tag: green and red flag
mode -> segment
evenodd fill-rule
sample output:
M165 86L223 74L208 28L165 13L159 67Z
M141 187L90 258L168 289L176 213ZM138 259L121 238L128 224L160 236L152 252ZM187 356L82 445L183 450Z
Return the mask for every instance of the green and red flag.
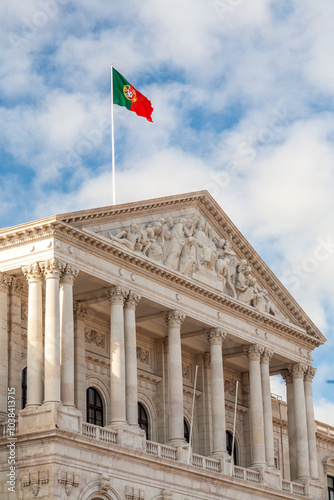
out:
M149 100L132 86L118 71L112 68L113 76L113 103L121 106L125 106L128 110L133 111L138 115L144 117L149 121L152 122L151 116L153 109Z

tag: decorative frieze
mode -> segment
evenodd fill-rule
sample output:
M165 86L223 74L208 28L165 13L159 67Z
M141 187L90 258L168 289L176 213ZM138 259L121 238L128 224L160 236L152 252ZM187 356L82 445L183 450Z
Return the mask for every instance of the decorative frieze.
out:
M94 344L100 348L105 349L106 343L106 337L103 333L93 330L86 330L85 333L85 338L87 343Z
M189 381L191 381L191 371L192 373L191 367L192 369L191 365L182 363L182 370L183 378Z
M37 497L42 485L45 485L49 483L49 472L46 468L45 470L41 470L33 471L26 473L22 474L22 486L25 490L25 488L30 488L34 496Z
M73 488L75 488L79 486L79 476L74 474L70 472L68 472L61 470L63 471L59 471L58 476L58 483L64 485L66 495L69 496L71 495Z
M137 346L137 359L139 362L144 364L150 366L150 351L139 346Z

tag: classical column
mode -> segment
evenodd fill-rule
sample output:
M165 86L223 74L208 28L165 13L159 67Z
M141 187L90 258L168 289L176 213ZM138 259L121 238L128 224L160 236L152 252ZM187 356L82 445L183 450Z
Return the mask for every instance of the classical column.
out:
M28 299L28 314L27 337L27 403L26 407L42 405L43 399L43 336L42 313L42 286L43 276L39 264L37 263L21 268L27 279L29 284Z
M294 393L295 426L296 440L297 466L297 479L304 479L310 477L309 460L308 437L307 427L306 412L304 384L304 374L306 370L306 366L301 363L296 363L290 367L293 381Z
M124 319L123 308L125 299L128 293L128 291L118 285L111 288L108 293L108 297L111 304L110 321L110 383L111 405L111 425L116 424L126 424L126 415L125 392L126 388L125 383L125 363L124 340Z
M137 360L136 337L136 325L135 310L141 296L134 291L130 290L125 302L124 313L124 329L125 351L125 369L126 391L126 414L128 425L138 426L138 398L137 375Z
M84 328L85 326L84 319L87 313L87 307L83 304L79 302L75 302L73 307L74 315L74 385L75 405L82 414L85 420L86 417L86 371L85 348L85 335Z
M61 277L60 292L60 320L61 324L60 328L61 344L61 400L64 406L74 406L74 328L73 305L73 287L74 281L79 271L66 263L66 267Z
M45 305L45 366L44 403L61 404L60 383L60 315L59 282L60 277L66 265L55 259L51 259L40 264L46 280Z
M272 357L274 353L265 348L264 349L261 359L261 366L260 364L261 372L262 389L263 405L264 432L265 442L265 447L266 461L268 466L275 467L274 458L273 426L270 381L269 364Z
M318 464L317 460L316 439L315 431L314 408L313 403L312 384L312 380L317 370L309 365L305 373L304 382L305 397L306 413L307 424L308 438L309 458L310 468L310 474L312 478L317 479L318 477Z
M211 390L212 420L213 446L212 455L219 455L226 454L226 432L225 409L224 384L223 368L222 345L227 333L220 328L214 328L206 332L208 341L210 345L211 371Z
M186 316L177 310L172 310L165 314L164 318L168 326L168 353L169 399L169 441L173 444L182 444L184 441L184 421L183 398L183 381L182 366L181 343L181 337L180 332L182 323Z
M260 360L263 350L263 348L256 344L246 347L246 352L249 362L249 384L250 388L249 405L251 436L251 447L252 465L253 467L266 465L265 456L264 425L263 412L262 384L261 379Z
M296 441L296 425L295 421L294 400L294 394L293 381L291 373L292 372L287 369L280 372L286 384L287 398L288 431L289 451L290 473L290 477L291 481L295 480L297 476L297 464Z
M0 273L0 347L0 378L1 382L0 387L0 422L8 419L7 415L8 379L8 345L9 341L8 336L8 295L12 277L7 276L3 273Z

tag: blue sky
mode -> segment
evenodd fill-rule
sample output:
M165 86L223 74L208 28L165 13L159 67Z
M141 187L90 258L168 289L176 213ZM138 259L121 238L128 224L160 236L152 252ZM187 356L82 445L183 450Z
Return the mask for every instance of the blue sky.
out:
M103 0L18 0L1 2L0 105L0 226L4 227L58 213L107 205L112 203L110 125L110 63L150 100L154 108L152 124L120 107L115 106L115 119L117 202L126 202L202 189L208 190L326 336L329 342L314 353L314 364L318 369L314 382L316 418L334 425L334 385L326 384L326 379L333 379L334 211L334 67L332 60L334 41L334 4L329 0L281 1L259 0L188 0L107 2ZM274 391L283 392L283 385L277 380L272 382Z

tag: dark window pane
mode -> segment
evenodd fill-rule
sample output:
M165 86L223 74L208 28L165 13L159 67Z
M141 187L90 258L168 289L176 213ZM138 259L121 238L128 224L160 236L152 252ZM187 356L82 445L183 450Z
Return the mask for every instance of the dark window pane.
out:
M96 425L103 426L103 406L102 399L100 395L96 389L91 387L87 389L87 422Z

